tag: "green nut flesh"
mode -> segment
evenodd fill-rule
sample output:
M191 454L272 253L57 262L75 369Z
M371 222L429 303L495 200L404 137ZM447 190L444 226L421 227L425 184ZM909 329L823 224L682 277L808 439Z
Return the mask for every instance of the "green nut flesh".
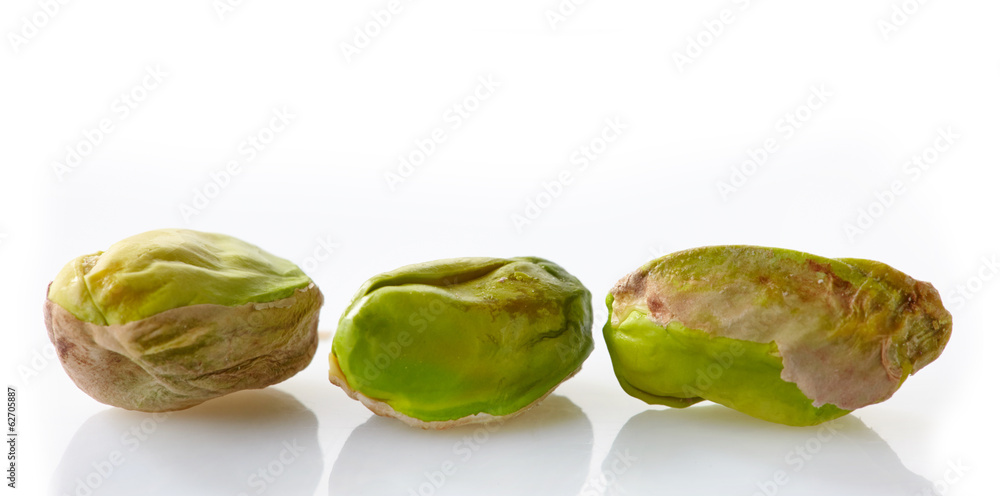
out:
M593 348L591 294L578 280L556 264L543 259L526 257L509 259L469 258L442 260L407 266L372 278L361 287L339 323L330 356L330 380L380 415L391 416L423 428L443 428L516 414L541 399L578 370Z
M139 411L166 411L182 409L225 394L244 389L261 388L285 380L309 365L318 343L316 328L323 295L305 274L292 263L230 236L185 230L164 229L140 234L115 243L106 251L80 257L67 264L49 286L44 308L46 328L67 373L82 390L103 403Z
M815 425L844 415L855 409L888 399L907 377L939 357L951 334L951 315L944 309L938 292L928 283L917 281L882 263L856 259L829 259L791 250L746 246L713 246L682 251L654 260L620 280L606 297L610 315L603 332L619 382L626 392L649 403L682 408L706 399L765 420L790 425Z
M115 243L106 251L78 257L66 265L51 284L47 297L83 321L104 325L119 325L146 318L170 309L199 304L212 304L228 306L275 301L292 296L295 290L308 286L311 281L296 265L243 241L226 235L174 229L162 229L139 234Z

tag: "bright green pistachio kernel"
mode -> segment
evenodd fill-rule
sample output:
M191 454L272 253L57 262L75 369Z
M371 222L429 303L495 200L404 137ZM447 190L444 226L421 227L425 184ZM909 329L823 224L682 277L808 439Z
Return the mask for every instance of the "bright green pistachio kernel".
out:
M528 257L507 259L473 258L451 259L411 265L374 277L363 285L341 319L334 341L331 356L331 381L386 405L405 416L425 422L445 422L480 414L499 416L512 414L540 399L580 367L593 348L591 293L575 278L553 262Z

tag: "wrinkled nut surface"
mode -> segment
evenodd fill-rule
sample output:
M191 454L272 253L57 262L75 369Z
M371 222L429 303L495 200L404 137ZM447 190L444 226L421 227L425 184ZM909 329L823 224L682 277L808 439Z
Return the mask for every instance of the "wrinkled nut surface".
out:
M186 409L206 400L243 389L262 388L285 380L309 365L317 347L317 320L324 296L298 266L230 236L186 230L166 229L139 234L114 244L106 251L83 256L68 263L49 286L44 312L48 334L67 373L82 390L102 403L133 410L154 412Z
M842 416L852 410L888 399L908 377L938 357L950 337L952 321L936 290L928 283L918 281L882 263L856 259L829 259L790 250L749 246L714 246L681 251L653 261L618 281L608 296L609 319L603 331L616 375L625 392L649 403L682 408L706 399L768 421L791 425L814 425Z
M576 278L554 263L538 258L525 257L508 259L478 258L447 259L408 266L373 277L362 286L340 320L330 356L330 380L377 414L397 418L415 427L440 429L517 415L541 400L578 370L593 348L591 294Z

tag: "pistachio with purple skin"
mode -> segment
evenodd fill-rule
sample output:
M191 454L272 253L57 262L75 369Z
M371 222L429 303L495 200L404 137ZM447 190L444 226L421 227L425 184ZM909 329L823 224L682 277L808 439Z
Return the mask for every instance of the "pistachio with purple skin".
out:
M715 246L680 251L650 262L618 281L608 296L609 320L603 330L616 375L625 392L649 403L683 408L707 399L765 420L790 425L815 425L889 398L908 377L938 357L950 337L952 320L933 285L916 280L883 263L857 259L830 259L791 250L750 246Z

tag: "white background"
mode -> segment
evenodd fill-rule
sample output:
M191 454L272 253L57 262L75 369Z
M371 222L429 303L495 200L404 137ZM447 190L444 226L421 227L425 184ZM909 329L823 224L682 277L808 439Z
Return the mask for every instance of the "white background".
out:
M432 0L389 2L248 1L223 11L211 0L148 3L119 1L59 2L8 0L0 8L5 45L0 51L0 247L4 382L19 389L18 488L8 494L546 494L931 494L985 495L995 489L997 372L985 355L998 347L994 306L1000 291L993 262L1000 253L996 214L1000 5L986 0L796 2L792 0L689 2L592 1L576 4L551 2L476 3ZM772 425L714 406L665 411L625 395L615 381L601 334L604 294L617 279L657 255L709 244L756 244L797 249L827 256L877 259L937 286L954 317L954 335L942 357L909 380L891 400L859 410L836 426L837 433ZM161 227L185 227L234 235L302 265L327 296L319 327L326 333L312 365L291 380L264 391L241 393L163 418L102 406L77 389L53 358L40 313L46 285L66 261L142 231ZM449 257L518 255L549 257L578 276L594 292L596 348L582 370L537 411L497 430L424 433L375 417L326 381L329 334L357 286L372 275L408 263ZM275 111L293 115L277 134L266 129ZM608 121L625 127L609 144L599 140ZM772 152L757 165L744 163L770 139ZM264 486L250 476L261 469L278 474ZM250 157L251 136L269 141ZM453 475L437 477L445 462L454 463ZM414 168L400 168L400 157L416 157ZM493 80L494 91L476 90L483 80Z

